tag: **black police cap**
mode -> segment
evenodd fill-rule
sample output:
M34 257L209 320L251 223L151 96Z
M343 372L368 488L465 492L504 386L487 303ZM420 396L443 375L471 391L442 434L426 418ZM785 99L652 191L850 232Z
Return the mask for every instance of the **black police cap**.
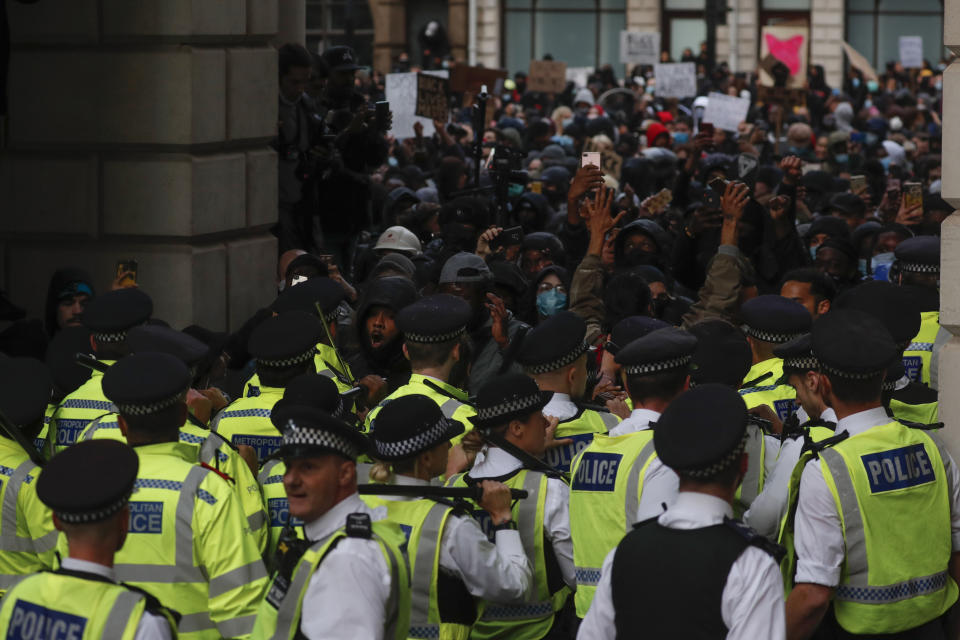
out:
M894 251L897 264L900 270L907 272L932 273L940 273L940 238L936 236L919 236L913 238L909 238L898 244Z
M691 362L691 386L710 383L718 383L737 389L752 366L752 352L744 334L739 328L719 318L698 322L688 329L698 340Z
M133 287L111 291L95 298L88 303L81 316L81 323L90 330L98 341L104 343L119 343L125 340L127 331L131 328L145 323L150 317L153 311L153 304L151 298L139 288Z
M210 347L196 338L171 328L158 325L144 325L132 329L128 332L127 345L131 353L166 353L176 357L189 367L197 365L209 353Z
M118 361L105 372L102 383L104 395L114 404L121 415L133 416L150 415L183 401L192 379L189 369L180 359L165 353L139 353L126 356Z
M774 355L783 360L783 372L788 373L803 373L818 370L819 362L813 353L812 340L812 334L806 333L786 343L776 346L773 350Z
M37 495L63 522L71 524L87 524L102 521L117 513L126 505L134 487L140 461L133 449L123 442L105 439L79 442L52 458L44 468L37 482Z
M586 333L586 323L581 317L570 311L562 311L547 318L525 336L518 353L517 360L529 373L536 375L556 370L571 364L587 351L587 346L584 340Z
M455 339L465 332L467 324L471 320L472 313L469 304L461 298L447 294L436 294L421 299L403 308L396 316L396 323L407 342L430 344L447 342Z
M280 315L292 311L298 311L318 316L317 303L322 308L324 319L328 322L335 320L335 313L339 305L346 297L346 292L340 284L330 278L322 277L315 277L287 288L279 295L271 305L270 309Z
M624 347L635 340L659 329L670 327L669 323L659 319L647 316L631 316L618 321L612 329L610 339L604 347L607 351L615 355Z
M739 394L731 388L721 384L703 384L682 394L669 405L660 417L654 430L654 443L657 454L663 463L681 475L696 478L709 479L728 468L738 459L744 448L748 415L745 403Z
M617 353L615 360L627 375L651 375L670 370L685 369L689 366L698 341L690 332L674 327L667 327L652 332L631 342Z
M762 341L774 343L784 343L810 330L812 319L807 309L797 302L779 295L770 294L756 297L744 303L741 309L741 318L744 324L744 331L750 336Z
M814 353L820 363L821 370L828 374L851 379L867 379L882 373L900 354L889 332L879 320L861 311L840 309L832 310L813 323L812 335Z
M905 376L905 368L902 359L897 359L888 366L885 372L884 380L881 386L881 390L884 392L892 392L896 390L897 383Z
M367 439L363 434L346 423L316 408L301 406L288 416L287 422L281 429L283 436L283 443L278 452L282 458L299 458L334 453L353 461L368 450Z
M324 334L323 326L318 316L302 311L287 311L280 315L268 318L255 328L250 337L247 348L257 361L257 365L277 368L286 368L312 360L316 351L316 345Z
M510 373L493 378L478 391L476 405L478 415L468 418L477 429L488 429L504 425L515 419L524 418L544 407L553 396L553 392L541 391L535 381L526 375L515 373Z
M90 340L91 332L84 326L65 327L57 332L49 343L46 355L46 363L52 375L58 397L63 397L73 392L89 379L92 373L91 369L79 364L76 360L76 353L82 353L95 357Z
M414 394L399 397L384 405L371 424L370 441L370 452L373 457L381 460L390 461L402 460L414 457L465 432L464 426L460 422L446 418L437 403L425 395Z
M310 372L296 377L285 387L283 397L274 406L271 412L271 420L276 427L281 430L286 424L289 418L288 411L296 411L296 407L305 407L321 410L339 419L347 420L350 416L337 386L331 379L314 372Z
M17 428L30 425L43 418L47 406L51 399L52 379L49 371L43 363L33 358L18 357L0 359L0 410Z
M921 323L921 313L905 289L888 282L871 280L860 284L841 293L833 303L831 309L853 309L872 315L883 323L897 344L908 344L920 331Z

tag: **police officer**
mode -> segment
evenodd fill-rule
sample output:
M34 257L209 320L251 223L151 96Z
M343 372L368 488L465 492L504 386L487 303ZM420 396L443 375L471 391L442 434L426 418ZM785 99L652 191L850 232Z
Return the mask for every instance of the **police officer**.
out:
M278 449L281 443L281 435L270 420L271 411L275 403L282 398L284 388L289 381L305 373L314 371L315 346L323 334L323 327L317 316L301 311L288 311L281 315L268 318L255 328L250 337L248 348L256 360L256 370L259 377L259 394L238 399L217 415L210 429L234 445L244 444L253 447L259 459L264 460Z
M48 508L37 498L37 480L40 470L27 453L4 429L0 429L0 492L2 503L0 522L0 595L10 587L19 577L54 566L57 537ZM42 363L31 358L0 358L0 410L11 428L19 429L28 443L42 426L44 413L52 388L50 375Z
M397 398L413 394L425 395L438 405L445 416L469 426L468 418L477 414L465 392L455 385L465 382L467 368L470 358L470 342L466 334L466 327L471 317L470 306L460 298L447 294L437 294L422 299L402 309L397 316L397 324L404 336L403 352L410 361L412 373L407 383L399 387L370 411L366 419L367 430L375 429L375 420L382 407Z
M125 544L130 516L128 500L133 490L138 468L138 456L126 445L114 441L83 442L52 459L37 483L38 496L53 511L52 520L65 535L70 552L56 572L43 572L23 579L4 597L0 611L0 632L6 638L21 640L56 637L81 639L132 638L139 640L164 640L176 637L174 615L162 607L157 599L146 592L119 582L114 567L114 554Z
M680 476L680 490L676 499L660 517L639 523L605 559L594 602L580 628L578 638L596 640L641 636L656 638L725 638L729 640L784 639L783 591L777 564L772 555L776 546L732 518L734 494L746 470L747 411L742 399L731 388L716 384L705 384L680 395L663 413L653 435L658 457Z
M616 360L621 369L623 383L635 406L630 416L607 435L597 434L589 445L575 458L571 468L570 506L571 528L576 566L577 590L574 597L578 617L585 617L600 577L600 567L607 554L637 522L661 514L665 505L674 501L678 486L678 477L655 456L651 425L659 420L662 411L679 395L689 388L689 365L698 339L678 328L670 327L654 331L618 350Z
M152 299L139 288L125 288L109 292L94 299L86 306L80 322L92 333L91 345L98 360L109 366L128 353L126 345L126 336L129 329L145 323L151 316L153 309ZM76 442L79 435L89 422L99 416L114 410L102 391L102 373L94 370L87 382L65 397L52 417L48 446L50 451L57 452Z
M311 407L323 411L344 422L352 423L357 419L349 410L337 387L330 378L314 373L306 373L293 379L284 390L283 398L274 405L270 419L280 434L291 418L303 407ZM285 529L289 535L304 539L302 520L290 517L287 498L282 479L287 467L276 452L265 461L257 476L269 515L269 539L266 557L268 566L272 566L276 558L276 549ZM357 468L358 477L365 478L361 471L359 462ZM365 470L369 470L370 465L366 464Z
M904 365L911 380L931 386L932 379L937 376L931 365L932 357L940 330L939 319L940 238L936 236L920 236L902 241L895 249L895 261L890 278L896 283L906 288L913 300L913 304L921 313L921 326L919 331L904 351Z
M78 363L76 359L76 353L83 353L94 357L90 331L82 326L69 326L57 332L48 345L45 360L53 381L53 390L45 413L44 426L34 441L37 447L46 457L51 452L47 444L49 424L59 405L66 396L76 390L91 377L91 369Z
M564 619L556 614L563 609L571 589L576 587L569 516L569 488L556 471L539 460L549 445L548 422L542 411L552 394L539 389L533 380L523 374L507 374L487 383L478 394L478 414L471 419L475 428L487 442L469 473L454 476L447 481L450 486L469 486L478 484L487 479L497 479L511 488L528 490L528 497L515 502L512 512L526 555L534 570L533 587L524 601L508 605L483 602L481 614L471 634L472 638L519 638L534 640L547 636L555 625L562 626Z
M118 408L120 429L139 457L139 468L130 507L130 527L127 541L117 554L115 570L120 579L146 589L182 615L178 627L179 638L245 637L251 632L257 607L266 585L266 574L254 536L250 532L241 504L227 481L213 471L197 464L195 447L178 441L179 428L186 421L187 409L184 399L191 380L188 368L175 357L157 352L128 355L112 366L103 376L103 392Z
M500 482L485 479L481 484L483 495L478 504L483 511L479 516L489 528L491 540L469 513L443 500L409 498L398 496L366 496L364 500L373 506L386 506L389 519L409 530L408 551L411 563L412 597L409 638L466 638L477 616L474 597L497 603L512 603L523 599L531 583L531 570L512 516L510 490ZM376 430L370 436L372 457L380 461L371 472L372 480L400 485L428 487L431 481L446 471L450 439L463 433L464 425L444 417L438 406L427 397L414 394L398 398L385 406L378 417Z
M358 430L320 410L302 407L296 416L291 416L283 432L283 447L279 450L287 470L282 479L288 496L290 515L303 520L307 541L302 545L291 545L259 608L252 638L322 638L326 640L365 638L399 640L407 638L410 609L410 591L404 535L399 526L386 520L387 509L370 507L358 496L355 460L366 448L366 439Z
M798 302L776 295L762 295L748 301L740 308L743 327L752 350L753 365L743 382L740 390L748 409L765 404L783 421L796 410L796 395L793 387L779 382L782 376L782 361L773 355L773 348L809 331L811 320L810 313Z
M637 339L655 330L672 326L661 320L646 316L631 316L621 320L614 325L605 344L600 365L600 372L601 380L606 380L612 383L620 382L620 367L615 361L615 357L620 349ZM627 397L625 401L629 409L633 409L632 401Z
M787 602L787 625L791 638L808 638L822 622L827 628L839 627L841 634L891 634L896 638L945 638L941 617L957 601L957 542L960 538L960 498L956 489L960 481L954 461L934 433L907 427L889 418L881 403L881 386L886 367L899 356L897 348L887 329L872 316L853 310L835 310L813 324L813 350L820 363L822 394L839 419L833 444L822 449L817 458L804 457L795 518L795 584ZM832 601L832 616L827 613Z
M764 483L763 489L743 515L743 521L759 533L773 540L777 540L782 520L786 512L790 480L806 442L819 442L833 436L837 420L834 411L825 404L820 393L819 363L812 351L812 338L810 334L804 334L787 343L775 347L774 355L782 360L783 380L795 389L800 406L795 414L784 423L781 436L782 440L774 467Z
M273 303L270 308L274 313L282 315L291 311L298 311L319 317L317 306L323 311L321 321L327 324L330 337L336 339L337 319L341 302L346 298L346 291L339 283L327 277L315 277L284 290ZM338 357L336 350L321 327L322 332L317 342L314 361L316 372L333 380L341 391L346 391L353 387L352 381L353 375L348 365ZM254 374L246 385L244 396L257 396L261 385L258 375Z
M558 440L570 440L569 444L548 451L546 461L560 471L568 471L575 455L590 443L596 433L605 433L618 424L619 418L609 412L586 408L577 403L583 400L586 388L588 347L584 340L587 328L584 320L574 312L564 311L549 317L528 333L521 344L518 360L528 374L534 379L541 390L554 392L551 399L542 412L559 420L555 435Z
M918 309L917 302L907 287L899 287L883 281L869 281L845 292L835 301L836 308L856 309L874 316L883 323L895 341L905 368L907 362L916 362L917 355L905 355L905 350L915 345L915 337L923 330L921 313ZM938 422L938 392L925 384L914 380L908 373L903 372L894 379L884 379L892 386L886 395L889 399L889 407L895 417L900 420L924 424L932 424Z
M266 511L256 478L251 468L238 450L218 434L208 431L191 413L186 422L180 427L178 437L180 442L191 446L195 451L195 462L224 476L241 502L250 529L262 554L267 549L268 533L266 523ZM134 353L167 353L181 360L191 371L192 378L198 363L206 357L209 349L204 343L182 332L159 325L146 325L130 329L127 340L130 351ZM107 438L124 441L116 413L108 413L90 422L79 436L78 441L82 441ZM195 399L206 400L197 392L192 392ZM248 458L256 458L251 450Z

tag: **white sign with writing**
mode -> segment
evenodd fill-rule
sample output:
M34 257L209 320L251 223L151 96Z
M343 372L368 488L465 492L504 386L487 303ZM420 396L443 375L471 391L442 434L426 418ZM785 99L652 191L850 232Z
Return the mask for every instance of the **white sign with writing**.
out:
M904 68L923 68L923 40L921 36L899 36L899 53L900 61Z
M695 62L675 63L655 64L654 69L656 82L655 91L657 96L668 98L680 98L695 97L697 93L696 72Z
M735 97L711 91L708 96L709 100L701 122L711 123L717 128L729 131L736 131L740 123L745 121L750 105L750 100L746 98Z
M659 62L660 46L660 34L655 32L642 32L620 31L620 62L630 64L655 64Z
M417 106L418 85L416 72L398 73L387 74L385 80L385 92L393 117L393 126L389 134L399 139L403 139L415 137L414 124L418 122L423 125L423 136L428 137L434 134L435 128L431 119L415 115ZM435 71L425 71L421 73L447 78L450 74L446 69Z

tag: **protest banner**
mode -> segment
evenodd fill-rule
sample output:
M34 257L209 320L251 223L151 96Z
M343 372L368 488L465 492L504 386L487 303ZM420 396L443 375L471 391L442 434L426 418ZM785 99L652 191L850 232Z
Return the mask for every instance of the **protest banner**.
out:
M745 120L750 106L750 100L746 98L735 97L711 91L708 95L709 100L701 122L711 123L717 128L729 131L737 131L738 125Z
M655 87L655 92L657 96L668 98L680 98L693 97L697 95L696 71L695 62L677 63L654 64L654 70L656 82Z
M530 64L527 85L528 91L551 93L562 93L566 86L566 63L553 61L539 60L532 60Z
M878 81L878 77L872 66L866 58L846 42L843 42L843 47L849 59L851 67L859 70L863 75L865 80L871 80Z
M417 93L415 115L445 122L448 117L449 109L448 86L448 79L423 73L417 73Z
M923 40L921 36L899 36L899 56L901 64L905 68L923 68Z
M655 32L642 32L620 31L620 62L627 64L657 64L660 60L660 34Z
M417 73L413 72L388 74L385 78L385 99L390 102L390 108L393 115L393 125L389 133L399 139L414 137L413 125L417 122L423 125L423 136L431 136L435 131L432 119L416 116L417 102ZM422 72L431 75L448 78L448 70Z
M450 72L449 81L449 90L456 93L463 92L479 93L482 87L487 86L488 93L495 94L501 93L503 80L507 78L508 74L507 70L461 65L457 64Z
M764 60L767 56L771 55L786 66L790 74L786 84L786 88L802 88L807 80L807 69L809 34L809 27L805 25L790 26L778 25L776 26L764 26L761 30L761 43L760 60ZM771 87L775 86L774 78L762 64L759 71L759 85Z

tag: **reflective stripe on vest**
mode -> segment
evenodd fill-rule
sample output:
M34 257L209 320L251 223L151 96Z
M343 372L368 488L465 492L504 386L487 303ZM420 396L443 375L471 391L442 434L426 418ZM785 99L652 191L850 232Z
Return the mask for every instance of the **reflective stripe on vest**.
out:
M748 455L748 467L742 481L739 493L739 502L747 508L756 498L762 490L763 485L765 445L762 431L755 425L749 424L747 428L748 434L744 450Z
M140 602L145 599L143 595L126 589L124 592L119 594L108 616L103 629L103 638L121 638L135 610Z
M37 540L18 536L17 528L18 499L20 492L21 485L32 482L35 478L28 474L38 467L32 462L28 460L21 463L15 470L4 467L0 469L0 473L11 477L5 486L2 510L0 517L0 552L16 552L41 553L49 551L55 547L58 539L58 533L55 529Z
M439 638L440 624L430 623L431 596L440 541L441 529L450 508L442 504L435 504L429 511L421 526L411 580L411 605L409 638Z
M447 400L440 405L441 410L444 416L448 419L452 419L456 411L464 404L455 399L452 398Z

